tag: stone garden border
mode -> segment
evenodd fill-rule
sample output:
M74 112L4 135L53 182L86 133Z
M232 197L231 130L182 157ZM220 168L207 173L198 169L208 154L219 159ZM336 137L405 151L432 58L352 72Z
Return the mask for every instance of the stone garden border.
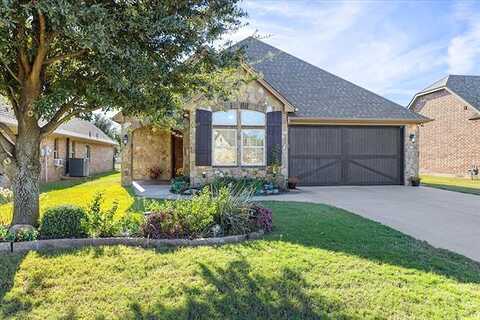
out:
M190 240L188 239L159 239L137 238L94 238L72 239L61 239L41 240L22 242L4 242L0 243L0 253L19 252L64 249L74 249L89 246L95 247L99 246L122 245L135 247L150 248L181 247L210 246L237 243L249 240L253 240L261 238L264 234L263 230L242 235L210 238L202 238Z

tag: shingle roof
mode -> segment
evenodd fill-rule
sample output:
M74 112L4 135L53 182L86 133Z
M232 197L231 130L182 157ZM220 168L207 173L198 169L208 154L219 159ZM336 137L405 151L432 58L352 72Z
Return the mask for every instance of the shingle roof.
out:
M243 48L246 58L246 62L257 72L261 73L262 78L298 110L292 116L300 117L330 119L368 119L385 120L426 121L426 118L374 93L280 50L257 39L249 37L234 45L234 48Z
M81 119L75 118L59 126L55 132L55 133L63 135L70 136L93 141L101 143L105 143L113 145L117 143L114 141L101 130L92 123ZM10 125L16 126L17 122L12 110L0 101L0 122L4 122Z
M423 90L416 95L417 96L436 90L444 88L447 88L452 91L459 96L469 104L480 112L480 76L462 75L450 75L436 82Z

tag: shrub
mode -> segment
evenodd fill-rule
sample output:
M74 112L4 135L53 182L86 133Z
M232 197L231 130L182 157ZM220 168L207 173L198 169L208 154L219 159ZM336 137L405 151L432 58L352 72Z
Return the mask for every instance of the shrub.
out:
M41 220L40 227L40 237L45 239L62 238L82 238L87 236L88 232L86 223L87 221L87 216L85 212L82 208L74 206L60 206L48 209L47 209Z
M169 225L175 226L177 233L177 237L184 238L194 238L204 236L208 234L215 221L215 216L217 212L217 208L213 198L212 194L208 188L204 188L201 192L195 195L191 199L185 200L166 201L162 203L158 202L151 202L147 204L147 209L154 213L161 213L167 215L165 218Z
M144 220L144 218L143 214L133 213L127 213L120 219L119 223L121 231L122 236L140 236L141 234L141 227Z
M9 232L9 228L7 226L1 225L0 226L0 242L5 241L7 241L8 234Z
M252 224L251 211L252 205L250 199L253 191L249 189L235 190L226 187L222 187L218 190L211 190L211 188L204 188L200 193L195 195L190 200L182 200L159 202L151 202L146 205L147 209L152 212L147 218L145 222L142 226L142 233L145 237L156 238L193 238L224 235L242 234L250 232L256 225Z
M119 233L121 227L120 222L115 220L114 217L118 209L118 203L115 199L111 208L107 210L101 209L104 201L104 196L102 192L97 192L94 196L91 202L88 207L87 211L88 221L88 228L89 234L93 237L112 237Z
M33 229L22 229L18 231L16 235L14 235L15 240L13 240L17 242L28 241L34 241L38 239L39 232L37 230Z
M0 187L0 204L3 204L11 202L13 199L13 193L10 189L6 188L4 188Z
M178 176L180 177L176 177L170 181L170 191L173 193L178 194L182 193L188 189L190 185L189 180L189 178L184 176Z
M223 187L218 191L213 193L216 193L215 202L218 210L217 217L217 222L221 229L221 234L226 235L244 234L251 231L250 212L253 204L250 201L254 191L251 189L240 189L240 190Z
M253 207L252 210L254 223L257 228L255 229L261 229L265 232L267 233L272 231L273 227L273 222L272 213L271 209L266 208L256 205L258 206Z
M263 188L265 184L270 183L266 179L262 178L257 178L241 177L241 178L230 176L217 176L208 186L214 191L219 191L222 187L226 187L236 192L241 192L244 190L252 190L258 194Z
M155 166L149 169L149 176L152 180L156 180L160 177L163 172L163 171L159 166Z
M144 237L149 238L157 239L168 238L177 238L182 237L183 233L180 225L176 223L172 213L153 213L148 215L144 223L141 228L141 232Z

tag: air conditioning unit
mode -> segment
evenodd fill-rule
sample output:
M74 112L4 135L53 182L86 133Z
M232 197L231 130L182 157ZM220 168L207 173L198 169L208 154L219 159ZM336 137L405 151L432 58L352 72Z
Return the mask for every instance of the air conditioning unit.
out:
M69 175L72 177L85 177L89 176L89 163L87 159L81 158L70 158L69 161Z
M60 158L56 158L58 159L54 159L54 166L57 167L63 167L64 165L64 160Z

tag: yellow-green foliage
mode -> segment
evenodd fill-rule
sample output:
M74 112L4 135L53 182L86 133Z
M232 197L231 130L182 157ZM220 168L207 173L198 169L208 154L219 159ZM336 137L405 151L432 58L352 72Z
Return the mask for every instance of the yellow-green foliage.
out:
M421 177L421 181L423 185L447 190L480 195L480 179L471 179L451 177L431 176L426 175Z
M85 208L90 202L97 192L103 192L105 201L103 205L107 208L111 208L115 200L119 201L117 215L123 215L134 205L135 201L134 197L128 189L122 187L120 183L120 173L112 173L96 177L86 182L70 181L65 181L47 184L42 186L42 192L40 196L40 207L41 215L48 208L54 207L60 205L77 205ZM12 203L0 205L0 221L7 223L11 221L12 213Z

